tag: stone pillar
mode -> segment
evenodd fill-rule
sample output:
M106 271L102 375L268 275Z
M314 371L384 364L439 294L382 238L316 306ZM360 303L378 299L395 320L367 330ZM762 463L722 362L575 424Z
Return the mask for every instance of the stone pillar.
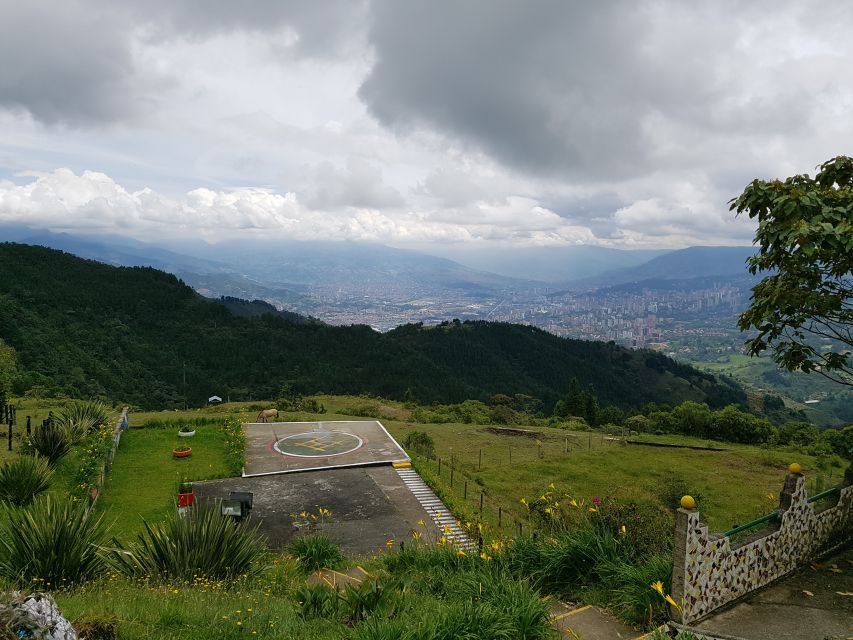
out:
M805 481L802 474L798 472L791 472L786 475L785 481L782 489L779 494L780 498L779 507L781 512L787 511L791 506L793 502L793 497L797 490L800 483ZM799 464L795 467L799 470Z
M699 523L699 513L694 509L695 503L691 497L685 496L681 501L682 506L675 512L675 526L673 550L673 566L671 594L674 600L679 603L683 603L687 594L686 569L688 550L688 540L691 532ZM677 622L684 622L684 612L670 605L670 613L671 619Z

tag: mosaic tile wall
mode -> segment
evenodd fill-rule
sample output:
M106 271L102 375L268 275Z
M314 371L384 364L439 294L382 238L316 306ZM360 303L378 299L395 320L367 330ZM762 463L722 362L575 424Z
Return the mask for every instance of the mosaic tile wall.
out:
M672 596L682 607L681 612L673 611L674 618L685 624L705 616L716 609L794 570L819 553L853 536L853 486L841 488L837 504L828 508L807 502L804 476L797 474L789 474L780 497L781 520L777 529L756 539L732 542L727 536L708 533L707 526L700 523L698 511L681 509L677 511Z

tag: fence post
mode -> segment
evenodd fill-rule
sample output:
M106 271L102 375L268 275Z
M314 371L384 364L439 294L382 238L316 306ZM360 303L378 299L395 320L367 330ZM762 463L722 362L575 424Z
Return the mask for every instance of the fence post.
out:
M482 467L482 449L479 449L479 456L478 465L478 469L481 469Z
M463 498L466 499L467 499L467 492L468 484L467 479L464 483Z
M502 507L498 506L498 527L502 529Z
M28 415L26 419L26 435L29 436L31 435L31 416Z
M480 506L479 511L481 516L482 516L483 510L484 492L482 490L480 493Z

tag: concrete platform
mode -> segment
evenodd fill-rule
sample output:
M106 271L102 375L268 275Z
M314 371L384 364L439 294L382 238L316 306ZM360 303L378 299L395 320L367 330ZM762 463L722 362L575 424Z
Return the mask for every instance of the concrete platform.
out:
M275 474L193 483L199 499L227 499L230 491L250 491L255 494L251 519L260 523L260 531L267 539L268 547L282 550L294 537L314 532L323 533L339 544L346 553L359 555L375 553L386 548L387 541L411 543L413 531L420 531L424 539L436 539L441 535L431 518L392 466L386 465L294 473L285 475ZM320 507L331 510L331 515L321 524L306 526L297 514L303 511L316 513ZM422 519L426 526L418 524Z
M853 548L848 548L811 565L772 585L753 594L694 625L695 630L712 637L733 637L751 640L777 640L781 638L796 638L800 640L844 640L853 637Z
M410 459L379 421L325 421L321 422L306 422L248 423L243 425L246 441L244 477L249 477L288 473L311 470L353 467L375 465L390 465L396 462L406 462Z

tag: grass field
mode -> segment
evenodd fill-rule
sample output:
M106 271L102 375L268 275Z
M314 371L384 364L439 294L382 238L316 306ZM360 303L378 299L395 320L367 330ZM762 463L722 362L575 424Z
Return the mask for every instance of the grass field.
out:
M204 480L229 476L225 453L224 436L218 425L207 425L196 428L196 435L190 438L178 438L176 428L129 429L123 433L120 446L97 507L113 525L116 537L125 538L140 530L143 518L152 522L164 519L174 507L178 484L183 481ZM172 449L184 445L192 447L193 453L189 458L176 459L172 455Z
M587 501L594 496L628 499L671 507L682 489L700 496L700 510L712 530L722 531L774 509L788 463L798 461L803 467L814 491L840 480L842 469L833 469L834 476L823 478L820 486L815 486L815 460L802 454L734 444L710 442L682 436L639 436L648 441L726 448L724 452L625 445L599 432L573 432L541 426L513 425L530 431L525 435L513 434L496 425L442 424L419 424L409 421L411 413L400 403L355 397L320 396L327 410L325 414L281 413L282 421L347 420L360 413L374 413L401 444L409 433L423 430L434 439L437 457L442 459L441 474L436 460L418 459L418 463L451 505L457 506L461 517L472 518L478 516L481 491L483 495L483 518L496 534L511 534L516 521L526 522L526 510L519 500L534 498L552 482L566 495ZM131 429L126 431L97 508L113 520L116 534L123 537L140 530L142 517L154 521L166 515L173 505L178 482L229 476L222 434L216 425L200 427L194 439L178 439L176 428L136 429L147 422L201 417L222 418L235 412L248 422L254 419L262 403L234 403L204 409L176 412L147 412L130 414ZM57 469L56 491L60 491L65 478L74 473L74 452ZM177 461L170 455L174 445L188 443L195 449L192 458ZM23 411L31 411L40 420L50 406L24 406ZM501 511L501 531L498 527L498 507Z
M815 462L810 456L748 446L705 441L681 436L640 436L647 441L726 448L725 452L647 447L621 444L598 432L574 432L539 426L518 427L532 431L529 437L506 434L498 427L462 424L418 424L405 420L409 413L402 404L354 397L323 396L318 399L327 407L327 414L283 413L279 420L300 421L352 419L352 412L363 412L368 406L400 443L415 430L428 433L435 442L437 456L442 458L441 476L436 461L421 459L417 461L451 503L460 507L460 516L474 517L479 510L480 491L484 491L484 519L496 533L511 534L517 520L526 521L526 511L520 500L538 496L551 483L578 500L607 496L663 505L679 498L673 492L682 487L702 497L699 508L712 529L722 531L775 509L788 464L796 459L810 476ZM130 430L122 446L104 496L106 505L133 504L134 515L142 513L142 504L153 503L146 512L152 517L163 512L173 498L171 491L177 480L174 462L156 451L168 448L168 435L143 436L144 431ZM134 414L130 417L133 426L152 418L222 416L236 410L248 421L256 416L259 404L236 403L196 411ZM120 516L120 531L130 531L132 519ZM215 462L213 467L195 466L192 471L206 474L216 472ZM139 497L132 496L134 483L139 483ZM502 531L498 531L498 506L501 510ZM451 463L454 468L453 488L450 484ZM834 480L840 479L842 471L836 468ZM116 500L116 491L129 498Z

